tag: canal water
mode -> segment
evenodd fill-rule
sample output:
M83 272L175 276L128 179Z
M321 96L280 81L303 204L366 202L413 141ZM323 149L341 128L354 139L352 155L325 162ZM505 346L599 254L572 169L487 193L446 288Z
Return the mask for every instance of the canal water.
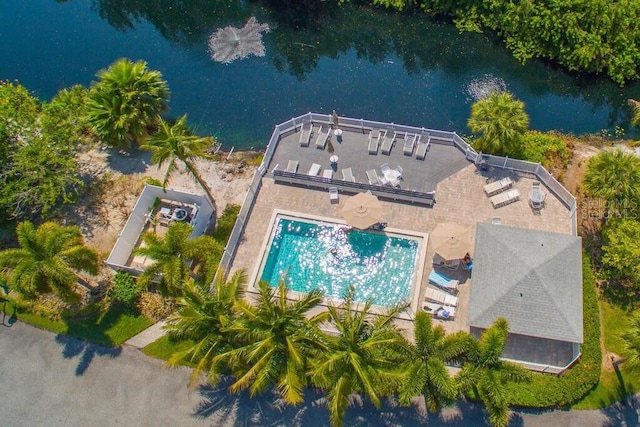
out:
M150 68L160 70L171 88L170 113L174 117L187 112L189 124L200 135L216 135L227 149L264 148L275 124L309 111L330 113L334 109L341 115L469 133L466 124L472 103L493 88L508 90L524 102L534 130L555 129L576 134L608 132L613 134L616 126L629 130L628 98L640 99L640 84L631 84L622 88L605 79L576 76L537 61L522 66L497 42L479 34L460 34L451 24L429 20L423 15L406 16L368 9L307 0L284 6L279 0L248 2L241 0L226 1L194 0L188 2L123 0L36 0L20 1L0 0L0 79L18 80L45 101L62 88L77 84L89 86L97 71L121 57L147 61ZM213 60L208 48L209 37L222 27L242 28L252 16L270 29L261 33L265 56L249 56L226 64Z

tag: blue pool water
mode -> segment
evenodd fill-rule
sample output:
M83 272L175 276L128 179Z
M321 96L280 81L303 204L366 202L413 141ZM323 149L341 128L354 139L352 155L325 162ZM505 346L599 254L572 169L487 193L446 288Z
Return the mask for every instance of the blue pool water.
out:
M389 306L399 302L408 301L417 258L419 244L417 240L387 236L383 234L354 230L346 231L345 225L322 222L310 222L278 218L274 228L274 233L261 278L276 287L280 279L286 274L286 283L289 289L300 292L308 292L313 289L321 289L326 297L342 298L347 288L353 283L355 289L355 300L361 303L371 298L376 305Z

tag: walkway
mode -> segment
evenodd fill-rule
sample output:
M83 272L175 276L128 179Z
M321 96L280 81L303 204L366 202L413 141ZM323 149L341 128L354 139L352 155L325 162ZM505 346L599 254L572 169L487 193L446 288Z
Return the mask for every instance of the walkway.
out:
M187 368L165 369L161 361L149 358L131 346L113 349L107 349L49 333L18 322L9 328L0 328L0 368L2 391L0 410L3 425L18 426L46 425L51 426L82 426L86 425L115 426L129 425L144 426L172 425L181 426L308 426L313 427L328 426L327 411L318 402L322 396L310 392L305 404L295 408L277 408L268 396L250 400L247 395L231 396L220 390L203 387L190 392L186 387L190 373ZM460 402L455 408L448 409L437 416L424 417L414 408L383 407L379 412L369 405L362 409L349 409L344 425L373 426L486 426L480 405ZM604 411L552 411L540 414L515 412L511 426L589 427L594 426L636 426L639 420L638 411L640 400L637 395L629 406L613 406Z
M166 324L166 320L161 320L128 340L124 343L140 349L145 347L158 339L166 334L166 331L163 329Z

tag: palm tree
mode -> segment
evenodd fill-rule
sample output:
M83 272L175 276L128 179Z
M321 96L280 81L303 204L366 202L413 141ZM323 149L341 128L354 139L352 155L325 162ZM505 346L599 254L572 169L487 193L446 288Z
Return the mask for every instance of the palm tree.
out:
M188 171L200 184L215 207L215 200L211 190L196 168L194 162L199 159L208 159L212 158L206 151L215 140L211 137L198 137L191 134L186 123L186 113L171 125L162 118L158 119L159 127L158 131L147 139L141 148L152 152L152 162L160 167L167 162L168 166L164 177L163 186L165 186L173 172L177 169L177 161L182 162Z
M327 319L326 311L307 317L308 313L322 303L322 294L320 290L313 290L297 300L291 301L287 299L288 290L283 279L276 288L272 288L265 280L259 283L259 294L254 306L243 300L236 305L240 315L239 320L228 329L237 335L245 344L239 348L221 356L232 368L236 381L229 387L233 393L248 389L252 397L275 385L286 402L295 405L302 402L304 389L307 384L308 361L310 357L316 357L319 352L326 349L324 337L317 326Z
M361 392L368 396L376 407L380 407L380 398L382 391L388 389L387 385L396 383L401 374L399 367L403 355L407 350L407 342L393 323L394 317L407 308L407 304L399 304L390 308L382 315L371 316L366 313L371 309L372 302L368 301L361 306L362 312L353 307L354 288L352 287L347 291L342 305L338 307L330 305L328 309L329 318L340 334L330 339L328 351L324 352L314 361L311 377L313 383L323 390L328 390L327 394L331 423L336 426L340 426L350 400L350 395L355 392Z
M97 72L98 81L93 83L89 91L87 102L87 120L96 134L105 142L116 147L129 147L132 143L137 142L146 134L149 127L154 125L159 114L167 109L167 104L169 96L169 89L160 72L147 69L147 62L141 61L133 62L125 57L118 60L106 69Z
M477 139L477 148L483 152L499 155L513 155L519 153L521 139L528 129L529 123L529 118L524 109L524 103L514 98L509 92L493 92L487 98L478 101L472 105L471 115L468 121L468 126L473 133L481 134Z
M36 228L31 222L27 221L17 225L17 235L19 248L7 249L0 252L0 270L6 275L10 287L24 297L33 298L38 294L53 293L65 301L70 302L77 302L81 296L74 290L79 279L75 271L83 271L93 275L97 274L99 267L99 258L96 251L85 246L80 228L75 226L61 226L54 222L47 222Z
M636 202L640 201L640 159L631 153L626 153L619 149L614 149L600 152L588 160L583 183L587 195L603 198L606 202L606 211L620 212L627 207L633 207Z
M190 340L195 342L192 346L182 351L175 353L168 361L169 366L176 366L184 362L195 364L191 379L192 386L202 374L206 373L210 382L214 384L218 382L220 373L225 372L226 368L222 360L216 357L237 347L240 343L236 335L226 331L237 317L234 307L244 296L246 289L247 277L245 271L239 270L227 282L222 275L213 283L211 290L196 286L193 281L189 280L184 284L184 295L177 300L178 309L177 313L169 318L165 329L169 331L170 336L180 340Z
M191 276L191 270L188 264L191 261L202 262L217 244L210 236L200 236L193 239L188 238L194 228L185 222L175 222L169 226L165 237L160 237L151 232L145 233L142 238L144 244L135 250L135 254L146 256L154 260L153 264L147 267L139 279L139 283L143 286L147 286L159 276L160 277L159 286L163 294L175 296L181 294L184 281Z
M414 324L415 330L414 335L415 343L409 347L410 351L407 360L408 368L400 390L399 399L401 403L406 405L410 404L417 395L423 394L428 411L437 412L444 406L453 402L458 395L456 384L449 375L445 362L459 359L465 353L469 346L470 335L462 332L447 336L441 325L433 327L432 318L424 312L418 312Z
M640 101L639 101L632 99L628 99L628 104L632 111L632 116L631 123L634 127L640 123Z
M632 369L640 371L640 312L636 312L630 317L631 322L627 330L622 334L625 350L625 364L629 366Z
M492 326L484 331L479 340L472 340L473 346L468 354L468 360L464 363L460 372L456 377L460 390L466 392L472 390L479 399L485 404L490 423L496 427L506 427L509 421L509 410L506 386L508 382L525 382L531 379L531 374L523 367L500 359L508 337L508 324L505 318L498 318Z

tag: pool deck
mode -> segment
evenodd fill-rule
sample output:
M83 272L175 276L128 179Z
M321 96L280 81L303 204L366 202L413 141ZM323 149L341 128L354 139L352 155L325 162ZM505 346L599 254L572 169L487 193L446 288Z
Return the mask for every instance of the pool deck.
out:
M494 168L481 172L455 146L434 144L424 161L403 155L401 142L397 143L390 155L368 155L367 150L368 135L357 132L343 132L342 143L333 142L334 153L339 157L338 175L341 179L340 169L351 167L357 181L366 182L365 170L375 168L379 171L381 163L388 163L392 168L400 164L404 170L401 188L410 188L419 191L436 186L436 202L433 208L381 199L389 227L429 234L440 222L455 222L469 228L474 241L477 222L498 222L502 224L571 235L571 214L568 208L547 189L543 188L547 195L544 209L536 215L528 205L528 194L535 177L522 176L510 171ZM262 179L262 186L255 200L230 270L245 269L249 277L255 277L262 251L265 235L269 229L273 211L279 209L298 212L302 215L320 216L342 220L341 210L347 198L353 195L341 193L338 203L330 203L328 191L276 183L269 172L278 164L281 171L291 159L299 161L299 172L306 173L312 163L319 163L325 168L331 168L328 151L315 148L313 138L309 147L300 147L298 143L299 132L281 138L266 174ZM449 277L460 280L459 302L455 320L435 320L450 332L468 330L467 311L472 280L468 272L461 268L457 270L444 270ZM509 176L514 182L513 187L521 193L520 201L495 209L482 189L486 183ZM428 285L434 253L429 244L425 264L420 281L419 304ZM400 320L401 326L412 332L413 322Z

